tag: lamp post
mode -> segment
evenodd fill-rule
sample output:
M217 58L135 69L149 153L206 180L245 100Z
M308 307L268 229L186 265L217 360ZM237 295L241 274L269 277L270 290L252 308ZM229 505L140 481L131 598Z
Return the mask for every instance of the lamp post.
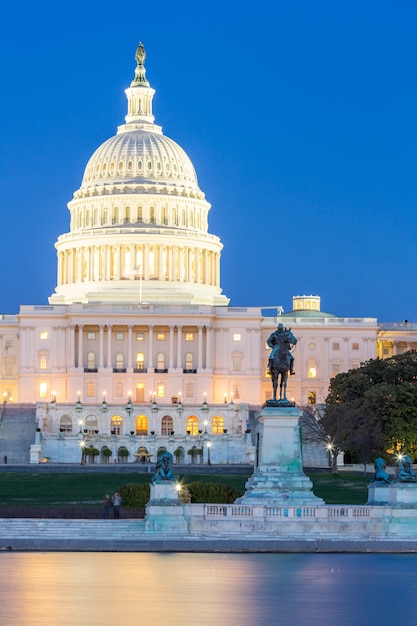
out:
M133 407L130 395L129 393L128 401L125 408L128 418L129 427L129 431L131 431L131 416L133 411Z
M208 440L206 446L207 444L207 463L210 467L211 464L211 461L210 452L212 445L212 441Z
M82 416L81 418L82 412L82 405L80 399L80 395L78 392L78 399L75 405L75 410L77 418L77 420L79 424L79 433L83 432L82 431Z

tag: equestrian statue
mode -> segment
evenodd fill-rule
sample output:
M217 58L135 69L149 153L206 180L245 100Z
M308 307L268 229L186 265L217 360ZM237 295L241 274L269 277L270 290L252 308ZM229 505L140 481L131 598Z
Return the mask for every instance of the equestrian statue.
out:
M297 340L292 333L290 329L284 328L283 324L279 323L277 328L267 340L267 344L272 350L269 357L269 373L272 379L273 393L273 402L288 403L286 392L288 375L294 375L294 358L290 351L297 344ZM279 401L277 397L278 380L280 376L279 395Z

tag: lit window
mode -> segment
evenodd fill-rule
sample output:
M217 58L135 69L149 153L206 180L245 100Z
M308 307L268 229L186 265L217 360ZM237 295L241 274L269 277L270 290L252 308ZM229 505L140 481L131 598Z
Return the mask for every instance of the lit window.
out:
M185 333L185 341L193 341L194 337L193 333L191 333L187 332L189 333Z
M87 396L90 397L95 397L95 383L93 382L88 382L87 385Z
M221 434L223 433L224 425L224 421L223 417L217 415L212 418L212 434Z
M234 333L233 337L233 341L237 342L241 341L241 333Z
M160 341L164 341L165 339L165 333L161 332L158 332L157 335L157 340Z
M113 415L111 419L111 433L113 434L120 435L122 431L123 421L122 417L119 415Z
M88 352L87 359L87 369L95 369L95 356L94 352Z
M148 433L148 419L146 415L138 415L136 419L136 434L139 435L147 435Z
M145 336L143 332L140 332L136 334L136 340L139 341L144 341L144 338Z
M117 332L116 335L116 340L123 340L124 338L124 333L122 332Z
M124 357L123 353L119 352L116 355L116 369L118 369L119 370L124 368Z
M333 363L332 367L332 371L334 375L337 375L340 371L340 363L336 362L337 363Z
M186 427L186 432L194 436L198 435L198 429L199 431L198 424L198 418L195 416L191 416L187 418Z
M157 397L160 398L164 398L165 396L165 385L162 383L158 383L157 386Z
M87 335L87 339L90 340L94 340L95 338L95 332L88 332Z
M192 370L193 368L193 357L192 353L188 352L185 356L185 369L188 370Z
M48 333L45 331L40 332L40 336L39 334L41 340L44 340L48 338Z
M157 369L160 370L164 370L165 368L165 357L164 353L160 352L157 355Z
M316 393L312 391L309 391L308 394L308 404L316 404Z
M340 344L338 343L333 343L332 345L332 349L335 350L339 350L340 348Z
M317 364L316 359L313 358L308 360L308 377L311 378L315 378L317 375Z
M136 356L136 366L137 370L142 371L144 370L144 353L140 352L138 352Z
M188 398L193 398L194 396L194 384L191 382L186 382L185 387L185 397Z
M170 416L165 416L162 418L161 425L161 435L166 435L164 436L170 435L173 430L173 418Z
M47 356L45 355L40 355L39 366L40 369L47 369Z
M359 343L353 343L352 346L352 350L359 350Z
M123 383L121 382L117 382L116 385L116 390L115 388L116 393L116 397L123 397Z
M45 398L47 394L47 383L41 383L40 386L39 390L39 394L41 398Z
M144 396L145 392L144 383L137 383L136 386L136 402L144 402Z

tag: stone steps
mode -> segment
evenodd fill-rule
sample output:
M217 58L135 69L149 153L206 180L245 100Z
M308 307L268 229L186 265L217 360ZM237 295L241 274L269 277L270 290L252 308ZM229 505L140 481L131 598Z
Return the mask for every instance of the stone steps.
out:
M15 465L29 463L30 459L30 446L35 442L36 426L36 409L35 405L25 404L7 404L3 413L0 430L0 463L3 464L7 456L7 464Z

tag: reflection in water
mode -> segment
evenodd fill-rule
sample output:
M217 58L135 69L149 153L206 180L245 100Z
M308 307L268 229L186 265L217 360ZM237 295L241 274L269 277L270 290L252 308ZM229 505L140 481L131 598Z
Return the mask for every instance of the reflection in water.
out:
M414 580L417 559L414 555L231 554L118 553L1 553L0 558L0 626L58 626L138 624L171 625L266 626L280 624L287 626L352 626L372 626L392 620L407 619L414 624L417 611L417 584Z

